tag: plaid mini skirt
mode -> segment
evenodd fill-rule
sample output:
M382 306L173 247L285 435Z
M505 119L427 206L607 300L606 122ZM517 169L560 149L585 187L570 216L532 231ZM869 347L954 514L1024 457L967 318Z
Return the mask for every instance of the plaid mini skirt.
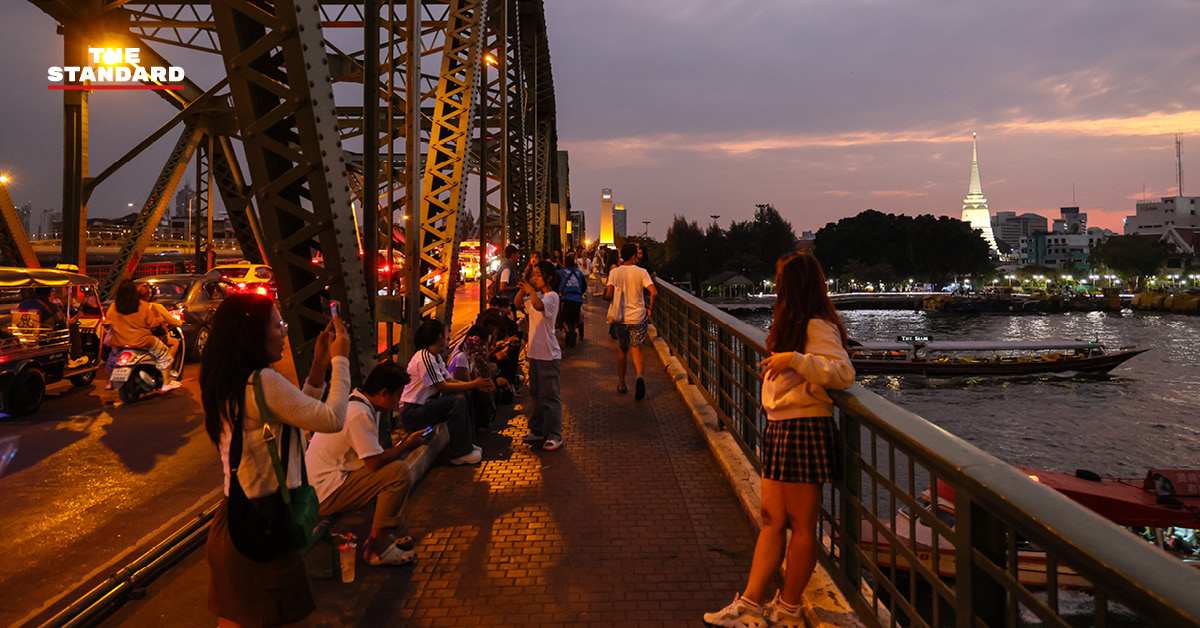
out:
M805 417L785 420L768 420L763 442L762 478L775 481L817 484L835 481L839 472L837 445L837 429L833 417Z

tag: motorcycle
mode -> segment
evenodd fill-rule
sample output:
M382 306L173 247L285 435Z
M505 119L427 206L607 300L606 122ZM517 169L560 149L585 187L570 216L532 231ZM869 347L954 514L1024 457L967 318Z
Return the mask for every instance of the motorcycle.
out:
M161 391L166 378L158 366L156 356L149 349L134 347L114 347L110 355L109 362L109 386L117 389L120 400L124 403L134 403L145 396ZM181 328L174 327L168 329L167 333L180 341L171 367L175 374L172 379L177 380L182 370L185 357L185 345Z

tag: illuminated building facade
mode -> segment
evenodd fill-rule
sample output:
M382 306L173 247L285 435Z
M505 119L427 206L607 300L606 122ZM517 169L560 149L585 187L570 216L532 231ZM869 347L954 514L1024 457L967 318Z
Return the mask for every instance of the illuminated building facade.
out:
M602 190L601 207L601 215L600 238L599 243L602 245L611 245L615 244L614 235L613 213L614 209L611 189L606 188Z

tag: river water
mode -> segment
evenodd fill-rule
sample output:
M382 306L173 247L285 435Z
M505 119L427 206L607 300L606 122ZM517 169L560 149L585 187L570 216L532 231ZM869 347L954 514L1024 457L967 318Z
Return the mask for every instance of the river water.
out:
M939 340L1032 340L1049 338L1098 339L1110 349L1130 345L1151 349L1101 378L965 378L933 380L915 377L874 376L859 377L860 384L1009 463L1071 473L1082 467L1107 476L1142 477L1149 468L1200 468L1200 316L1141 312L1038 314L955 314L915 311L854 311L841 312L851 336L861 341L892 340L900 334L928 335ZM770 324L769 313L746 315L745 320L765 330Z

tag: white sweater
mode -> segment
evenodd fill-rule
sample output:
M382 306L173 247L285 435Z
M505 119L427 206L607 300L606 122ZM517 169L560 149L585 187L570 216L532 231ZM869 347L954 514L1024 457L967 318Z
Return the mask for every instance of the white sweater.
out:
M842 344L840 333L834 325L822 319L814 318L808 321L805 352L793 352L789 367L774 377L764 378L762 390L762 404L769 420L783 420L806 417L820 417L833 416L833 402L825 389L846 389L853 385L855 374L848 355Z
M281 374L269 368L262 370L262 386L268 408L275 423L284 423L315 432L332 433L340 431L344 425L350 391L349 360L341 356L332 358L332 375L327 403L320 400L325 387L310 386L306 381L302 391ZM243 423L243 450L238 476L242 489L249 498L266 496L278 490L278 483L263 436L263 423L258 408L252 378L246 384L245 415ZM287 480L289 488L299 487L301 480L301 462L306 446L303 436L293 432L289 452L280 451L281 462L288 455ZM230 467L229 454L232 432L229 423L224 423L219 448L223 464L225 495L229 494ZM277 444L282 448L282 425L274 427Z

